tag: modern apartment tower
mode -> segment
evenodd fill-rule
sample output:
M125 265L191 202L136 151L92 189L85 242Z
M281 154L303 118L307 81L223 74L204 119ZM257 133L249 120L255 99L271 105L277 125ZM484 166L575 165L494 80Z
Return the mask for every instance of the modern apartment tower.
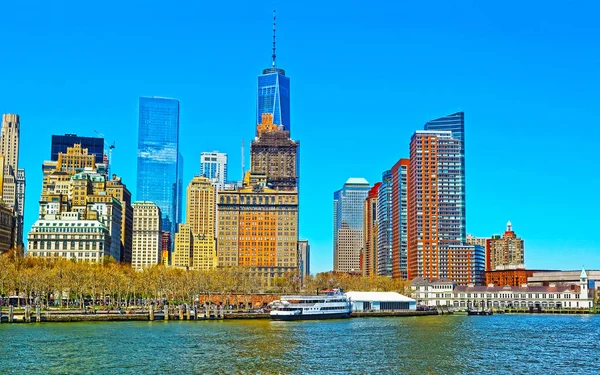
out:
M226 153L222 153L217 151L211 152L202 152L200 158L200 174L210 180L219 190L223 190L227 181L228 157Z
M364 243L363 228L364 213L363 206L371 187L367 181L363 178L349 178L341 189L334 193L334 271L338 272L361 273L360 264L360 254Z
M463 211L461 203L464 198L464 187L461 176L461 141L453 137L451 131L418 131L411 137L410 150L410 160L408 180L408 224L408 280L416 277L435 278L447 278L449 265L448 252L449 245L461 245L464 241L462 236L464 232L462 225L464 222Z
M276 18L274 11L273 16L273 41L271 61L271 66L263 70L262 74L258 78L257 108L256 115L256 124L261 123L263 113L269 113L273 115L273 123L278 126L283 125L284 130L289 132L291 128L290 119L290 80L285 74L284 70L276 66Z
M453 138L458 140L460 144L458 176L454 178L453 184L460 185L461 191L459 199L456 204L460 210L461 215L460 228L460 239L464 244L466 241L466 216L465 161L465 142L464 119L464 112L459 112L429 121L425 124L424 129L430 131L450 131Z
M377 211L378 230L377 253L377 267L376 274L383 276L391 276L392 270L393 219L392 215L393 211L392 198L393 183L391 169L382 173L382 182L378 189L378 200Z
M178 216L179 176L179 113L180 105L178 100L158 97L140 97L139 103L138 151L137 158L137 189L136 200L141 201L147 201L156 203L160 209L162 216L162 229L171 233L175 233Z
M391 169L391 181L392 188L391 193L392 213L391 211L392 235L391 260L391 276L397 278L408 279L408 234L409 230L408 211L408 195L410 163L410 159L400 159Z
M77 144L81 145L82 148L87 149L89 154L93 154L95 157L95 161L99 164L104 162L104 138L98 137L91 137L79 136L75 134L67 134L63 135L52 135L51 152L50 160L57 161L60 153L66 153L68 148L70 148Z

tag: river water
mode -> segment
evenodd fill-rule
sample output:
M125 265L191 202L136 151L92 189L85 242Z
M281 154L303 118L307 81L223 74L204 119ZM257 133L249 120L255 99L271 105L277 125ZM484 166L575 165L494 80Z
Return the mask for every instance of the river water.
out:
M280 322L261 320L84 323L0 324L0 374L308 374L591 374L600 374L600 316L495 315L491 316L438 316L371 318L319 321Z

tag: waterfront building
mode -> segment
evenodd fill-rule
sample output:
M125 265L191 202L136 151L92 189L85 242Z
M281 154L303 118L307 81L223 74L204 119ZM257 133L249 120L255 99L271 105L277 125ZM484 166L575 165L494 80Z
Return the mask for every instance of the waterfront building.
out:
M349 178L341 189L334 193L334 271L339 272L363 272L360 268L360 253L364 243L363 230L363 221L364 219L363 208L364 201L367 197L368 193L371 188L368 182L363 178Z
M251 142L251 170L253 174L264 174L267 178L267 182L270 188L278 190L298 190L298 184L299 175L298 166L298 156L299 142L290 139L290 132L273 123L273 114L267 113L262 114L262 120L257 126L257 137Z
M435 279L448 278L450 263L448 253L450 245L460 245L465 242L463 209L461 205L464 198L464 184L461 178L461 141L453 137L451 131L417 131L412 137L410 145L409 187L408 234L408 278L422 277Z
M97 220L84 220L79 212L64 212L57 215L51 214L46 215L44 219L37 220L33 225L28 235L27 256L40 258L55 259L60 257L71 260L95 263L103 263L105 258L111 256L112 240L109 227Z
M545 271L540 270L536 271L533 271L533 275L527 277L527 285L538 286L547 286L551 284L562 285L576 285L579 281L580 271L575 270L553 271ZM595 292L596 296L600 296L600 270L585 270L588 278L588 288Z
M223 190L227 181L228 161L228 157L226 153L222 153L217 151L211 152L202 152L200 158L200 174L205 177L206 177L216 186L218 190Z
M382 173L382 181L377 193L377 230L378 232L377 241L376 275L391 275L392 269L392 256L393 234L393 212L392 195L393 183L390 169Z
M396 278L401 278L406 280L408 277L408 259L409 243L408 239L409 231L409 222L408 218L409 212L409 197L408 193L410 173L410 159L402 158L391 169L392 188L391 192L392 212L392 237L391 260L391 273L386 274Z
M455 308L517 308L526 309L533 308L550 309L554 308L579 309L587 309L593 307L593 296L589 293L587 272L583 269L579 274L579 279L577 285L566 286L553 283L547 286L531 286L527 284L520 286L496 286L492 284L485 286L478 286L471 284L459 286L447 279L435 280L430 280L423 278L417 278L412 281L413 298L417 300L417 305L436 306L451 306Z
M10 207L4 204L0 204L0 255L7 252L12 249L14 242L15 219L14 210Z
M476 285L483 285L485 281L485 250L481 245L458 244L449 244L447 247L448 271L448 278L460 285L466 285L472 283Z
M265 284L269 284L274 277L281 277L290 272L298 273L298 196L296 191L277 190L266 187L266 177L262 175L251 175L249 171L246 175L244 186L236 190L225 190L218 193L218 262L220 267L239 266L248 266L253 273L261 278Z
M122 262L131 264L133 232L133 211L131 193L122 181L123 180L114 173L111 180L106 181L106 190L107 194L115 198L120 202L122 209L121 237L120 254L119 260Z
M271 60L271 66L263 70L262 74L258 78L257 106L256 115L256 123L260 123L263 114L268 113L273 115L273 122L277 125L283 125L284 129L289 132L291 128L290 117L290 79L285 75L285 71L276 65L275 22L275 13L274 11L273 30L273 44Z
M139 270L160 263L162 244L161 235L162 237L162 215L159 206L152 202L141 201L132 203L133 209L133 230L132 253L132 267Z
M440 118L428 121L424 126L424 130L429 131L450 131L453 138L459 141L459 151L458 155L453 155L453 159L458 158L454 165L454 171L450 183L454 183L455 189L453 194L455 201L453 210L457 209L460 213L458 221L459 228L460 240L463 244L466 240L466 195L465 164L465 143L464 120L464 112L458 112Z
M360 312L373 311L415 311L417 304L414 299L395 292L363 292L351 291L346 293L353 305L352 311Z
M308 276L310 275L310 246L308 240L299 240L298 243L299 270L300 277L304 280Z
M490 272L491 268L490 245L491 237L476 237L470 234L466 235L466 243L472 245L478 245L484 247L485 251L485 270Z
M516 265L524 264L524 241L520 238L518 238L512 229L512 223L509 221L505 232L500 239L495 235L490 242L490 270L494 270L501 266Z
M137 158L137 200L154 202L160 209L162 216L161 221L163 230L175 233L178 213L177 205L179 173L178 163L179 159L179 101L174 99L155 97L140 97L139 103L138 151Z
M60 153L66 154L68 149L73 147L77 144L81 146L82 149L87 149L89 154L94 156L95 162L99 164L104 163L104 138L98 137L91 137L79 136L75 134L67 134L63 135L52 135L50 161L57 161Z
M369 191L367 197L364 202L363 225L363 232L364 234L360 268L361 268L364 276L368 276L377 275L377 261L378 253L377 249L378 235L378 223L377 219L378 205L378 190L382 183L378 181Z

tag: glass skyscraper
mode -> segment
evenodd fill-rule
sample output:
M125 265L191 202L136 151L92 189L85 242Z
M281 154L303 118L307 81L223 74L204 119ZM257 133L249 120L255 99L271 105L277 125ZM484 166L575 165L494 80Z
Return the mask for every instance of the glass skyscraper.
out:
M180 171L178 167L179 159L179 101L174 99L154 97L140 97L139 102L138 153L137 160L137 188L136 201L150 201L159 206L162 214L162 230L168 231L174 235L178 218L178 203L180 179L179 175Z
M363 234L364 202L367 197L371 187L367 181L363 178L349 178L342 188L334 193L334 271L345 272L357 272L361 270L360 265L360 255L364 240Z
M274 67L263 70L263 74L258 77L257 107L256 124L262 123L262 113L268 113L273 114L273 123L277 125L283 125L285 130L290 131L290 82L289 77L285 76L285 70Z
M378 196L378 211L377 215L378 225L378 244L377 249L378 267L377 274L383 276L392 276L392 202L392 171L388 170L382 173L382 183L379 187Z
M460 184L462 189L460 198L460 202L457 202L461 212L461 234L460 236L461 242L466 243L466 192L465 188L466 184L465 175L465 153L464 120L464 112L458 112L440 118L428 121L425 125L424 130L435 131L449 131L452 133L452 137L460 141L460 152L459 173L460 181L456 181L457 185Z

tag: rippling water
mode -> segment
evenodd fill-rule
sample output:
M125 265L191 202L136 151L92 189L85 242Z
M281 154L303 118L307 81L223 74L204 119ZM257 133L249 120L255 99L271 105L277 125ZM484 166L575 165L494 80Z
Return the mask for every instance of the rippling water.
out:
M372 318L320 321L290 322L274 322L266 320L187 322L44 323L40 324L0 324L0 374L138 374L159 373L212 374L216 373L251 374L472 374L562 374L567 373L600 374L600 316L498 315L486 317L446 316Z

